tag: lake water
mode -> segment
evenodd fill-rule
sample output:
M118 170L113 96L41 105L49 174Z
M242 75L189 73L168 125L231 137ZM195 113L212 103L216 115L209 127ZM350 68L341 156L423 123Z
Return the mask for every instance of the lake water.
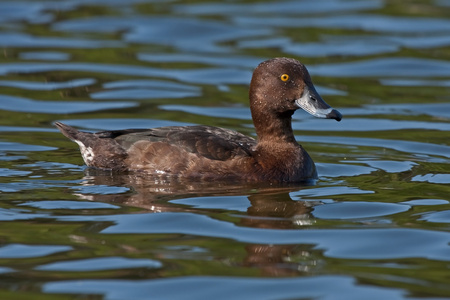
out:
M98 0L32 1L0 1L0 292L0 299L316 299L450 299L450 0L380 1L375 0L271 1L136 1ZM86 170L76 145L61 135L52 124L57 120L87 130L101 130L191 124L205 124L233 129L254 136L248 105L248 86L252 71L260 61L277 56L295 57L307 65L320 95L345 116L341 122L317 119L302 111L295 112L293 126L298 141L306 148L317 164L320 180L311 186L233 185L221 182L159 182Z

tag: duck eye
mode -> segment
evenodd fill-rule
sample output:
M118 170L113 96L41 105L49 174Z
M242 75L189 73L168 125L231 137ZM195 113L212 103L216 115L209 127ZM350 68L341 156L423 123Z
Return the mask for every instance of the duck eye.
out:
M280 77L281 80L285 82L289 79L289 75L285 74L282 74Z

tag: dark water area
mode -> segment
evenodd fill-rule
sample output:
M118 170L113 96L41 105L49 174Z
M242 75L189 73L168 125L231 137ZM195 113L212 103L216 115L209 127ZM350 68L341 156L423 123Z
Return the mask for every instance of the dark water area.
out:
M273 1L194 1L106 0L26 1L0 1L0 217L0 299L434 299L450 299L450 0L379 1L375 0ZM248 87L253 69L264 59L281 56L293 57L305 63L321 96L345 116L341 122L317 119L300 110L294 114L293 127L297 139L317 163L319 179L315 185L242 184L218 182L157 181L142 177L87 170L76 145L65 138L52 124L58 120L88 131L200 124L224 127L255 136L248 105Z

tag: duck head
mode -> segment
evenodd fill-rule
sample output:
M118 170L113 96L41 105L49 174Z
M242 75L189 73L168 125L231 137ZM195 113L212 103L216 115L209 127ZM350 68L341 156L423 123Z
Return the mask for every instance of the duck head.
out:
M321 118L334 119L338 121L342 119L341 113L328 105L317 92L313 84L308 71L302 63L294 59L286 58L275 58L263 62L254 70L249 92L250 100L250 106L254 120L262 117L263 114L267 116L276 116L279 118L283 116L292 116L296 109L301 109L316 117Z

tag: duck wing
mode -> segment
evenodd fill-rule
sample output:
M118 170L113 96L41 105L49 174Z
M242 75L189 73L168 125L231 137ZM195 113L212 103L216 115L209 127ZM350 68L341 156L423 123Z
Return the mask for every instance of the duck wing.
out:
M159 142L168 144L209 159L224 161L236 156L251 156L253 149L256 144L256 140L238 132L222 128L207 126L171 126L149 129L133 129L99 132L95 134L100 138L113 139L126 150L138 142L158 143Z

